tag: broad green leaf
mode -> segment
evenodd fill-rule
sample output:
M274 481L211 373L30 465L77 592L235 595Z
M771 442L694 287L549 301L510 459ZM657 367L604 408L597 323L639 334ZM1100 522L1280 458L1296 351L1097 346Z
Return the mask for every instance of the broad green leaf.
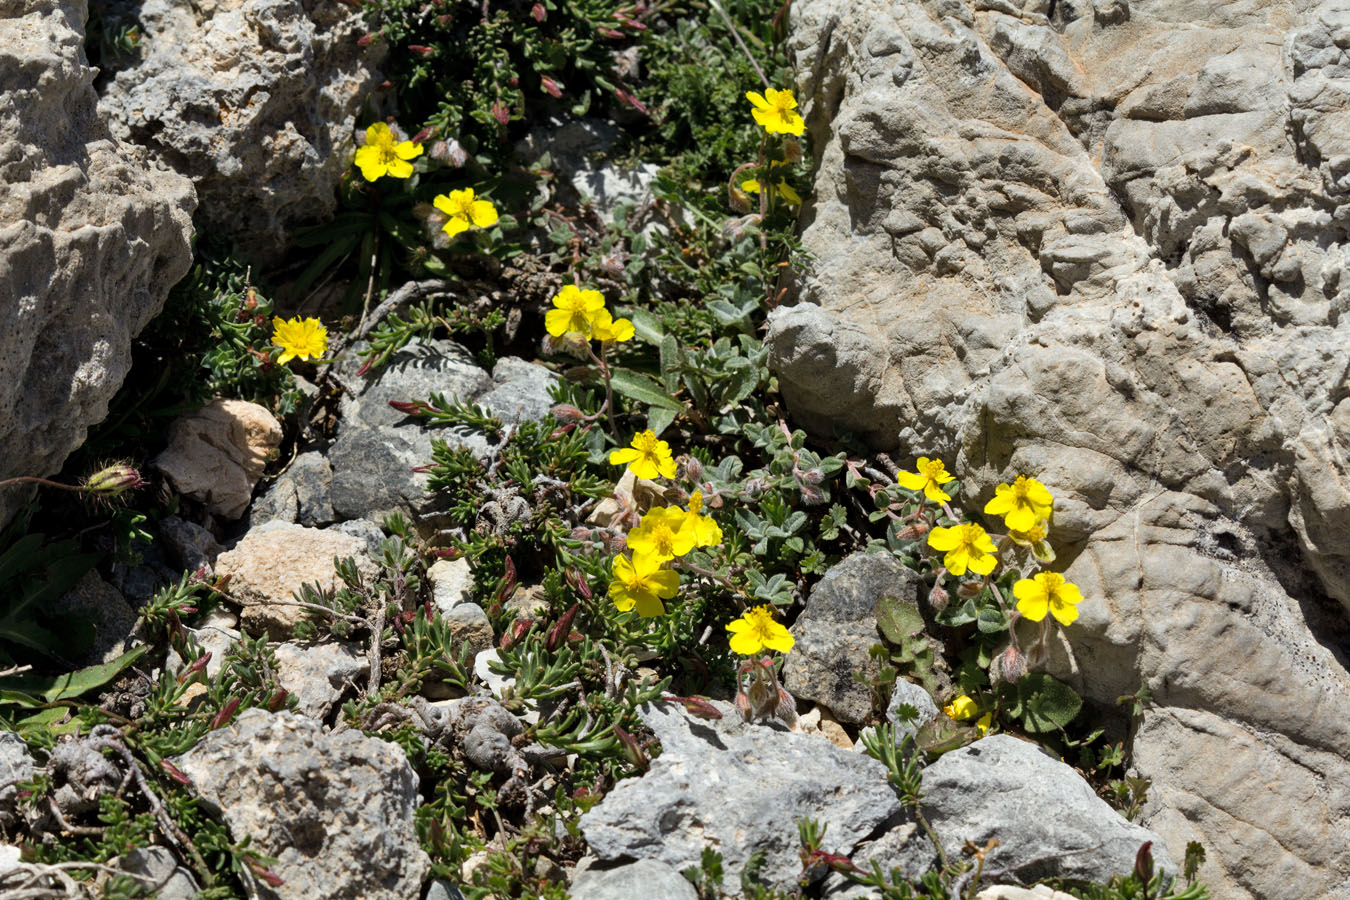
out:
M679 414L677 411L664 407L651 407L649 411L647 423L648 428L658 437L669 427Z
M126 652L113 661L54 676L18 676L0 679L0 699L26 706L31 706L73 699L102 686L111 681L148 651L148 645L143 645Z
M614 390L627 397L652 407L664 407L679 413L684 411L686 407L667 393L652 379L629 370L619 369L612 372L611 383Z
M1069 724L1081 709L1082 701L1078 694L1065 684L1044 673L1033 673L1025 676L1016 683L1014 701L1008 711L1011 716L1019 720L1029 733L1043 733L1055 731Z
M650 311L640 308L635 308L630 317L634 325L636 335L647 343L658 346L663 342L664 330L658 317Z

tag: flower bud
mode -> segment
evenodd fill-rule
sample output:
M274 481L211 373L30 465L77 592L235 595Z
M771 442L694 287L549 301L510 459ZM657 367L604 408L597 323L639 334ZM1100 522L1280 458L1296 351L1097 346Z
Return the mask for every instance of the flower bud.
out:
M503 650L509 650L525 637L533 626L534 620L530 618L516 620L504 633L499 642L499 647Z
M543 5L539 3L535 3L531 9L531 15L534 20L541 23L545 21L547 17L547 13Z
M562 91L557 81L552 78L544 75L541 79L541 89L554 98L562 98Z
M749 197L745 192L734 185L728 184L728 202L732 209L741 213L748 213L751 209L751 202Z
M704 698L691 696L689 697L679 697L671 698L681 703L689 714L697 718L708 720L720 720L722 716L721 712Z
M1140 847L1136 856L1134 871L1135 876L1142 884L1147 885L1153 879L1154 865L1151 849L1152 841L1146 841Z
M509 106L499 101L494 103L491 108L492 115L501 125L505 126L509 122L510 114Z
M138 470L126 463L117 463L105 467L88 476L81 486L83 491L102 499L113 499L124 495L147 484L142 478Z
M701 480L704 470L703 464L697 458L690 456L686 456L679 459L679 464L683 471L681 477L697 484Z
M796 164L802 161L803 157L803 151L800 143L795 137L789 136L785 136L783 142L784 162L790 164Z
M389 406L405 415L415 417L423 417L427 415L430 410L426 404L419 401L396 401L392 400L387 402Z
M930 530L930 526L924 522L916 522L898 530L895 537L899 540L915 540L921 537Z
M421 45L411 44L406 47L408 51L424 57L432 56L435 52L434 48L426 45Z
M575 604L565 612L548 632L545 642L545 647L548 651L553 652L564 643L571 631L571 625L579 609L579 604Z
M614 735L619 741L626 757L636 766L645 772L649 766L649 761L645 753L634 735L616 724L612 730Z
M457 168L462 167L467 160L468 154L456 139L436 141L433 145L429 154L432 159L448 163ZM444 225L444 219L437 226Z
M413 143L421 143L432 137L435 133L435 129L429 126L425 127L410 139Z
M1028 668L1026 659L1015 645L1010 644L992 661L990 674L992 680L1012 684L1020 680L1027 672Z
M559 421L566 424L573 424L581 422L585 419L585 415L580 409L573 405L564 403L558 403L550 409L550 414Z
M985 585L984 581L962 581L957 590L958 596L966 599L977 597L984 592Z
M370 33L362 36L356 42L358 46L363 47L367 46L373 42L376 37L376 33Z
M939 612L945 609L949 603L950 595L939 583L933 587L929 594L928 600L933 609Z

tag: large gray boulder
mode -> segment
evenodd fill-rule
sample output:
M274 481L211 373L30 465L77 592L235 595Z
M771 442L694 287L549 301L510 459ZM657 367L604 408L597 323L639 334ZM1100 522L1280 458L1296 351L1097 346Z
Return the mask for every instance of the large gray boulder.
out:
M283 900L402 900L418 896L429 862L417 839L413 815L419 802L418 777L400 747L351 730L327 734L316 720L286 712L271 714L257 708L244 711L232 725L213 732L174 762L190 779L205 804L223 818L235 842L250 838L251 848L278 861L270 867L285 883L260 890L258 896Z
M698 865L706 846L724 855L724 887L733 891L751 852L763 851L766 859L759 875L769 886L792 889L801 873L797 819L808 815L825 825L831 851L845 853L901 808L883 765L870 757L838 748L821 738L743 722L730 704L716 703L724 718L712 722L693 718L678 704L642 707L643 719L661 741L662 752L644 776L620 782L598 805L583 816L580 825L593 854L605 862L651 858L679 870Z
M99 110L120 139L145 146L151 155L194 181L202 201L200 219L216 234L231 238L261 258L274 256L292 226L328 216L335 209L337 182L350 167L357 117L382 78L375 70L382 52L378 43L362 48L356 42L368 29L361 11L353 6L321 0L208 0L187 4L171 0L108 0L103 21L110 30L135 23L142 35L139 54L105 59L113 74L103 87Z
M0 192L0 418L0 477L52 475L84 440L87 428L106 417L108 403L129 371L131 341L161 308L169 289L190 267L191 215L195 202L191 183L177 175L148 167L114 139L96 113L96 98L83 48L85 5L71 0L0 0ZM7 522L25 498L23 489L0 490L0 522Z
M793 5L792 49L818 169L814 202L804 211L803 243L812 261L794 284L797 303L770 316L771 363L796 417L809 427L847 426L902 457L940 456L961 479L967 508L979 510L998 482L1025 472L1044 481L1057 496L1051 541L1088 599L1051 661L1053 672L1108 706L1145 684L1156 698L1134 738L1135 761L1154 786L1146 818L1178 859L1191 839L1211 849L1202 874L1218 897L1249 898L1349 896L1350 677L1341 658L1350 596L1350 282L1343 277L1350 227L1350 3L1336 2L1059 2L1029 0L808 0ZM1260 772L1259 783L1229 775Z

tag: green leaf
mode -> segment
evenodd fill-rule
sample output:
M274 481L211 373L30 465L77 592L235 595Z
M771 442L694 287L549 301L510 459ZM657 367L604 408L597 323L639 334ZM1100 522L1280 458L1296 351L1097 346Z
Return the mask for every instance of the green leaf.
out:
M658 317L648 310L640 308L634 308L630 317L634 325L636 336L647 343L658 346L662 343L664 332L662 325Z
M663 390L661 386L648 377L625 369L617 369L612 373L611 384L614 390L627 397L652 407L663 407L681 413L685 411L684 406Z
M67 673L51 676L19 676L0 679L0 700L23 706L37 706L76 698L111 681L148 651L148 645L143 645L128 651L109 663L91 666Z
M1044 733L1058 730L1069 724L1081 709L1082 701L1078 694L1069 687L1051 676L1043 673L1033 673L1025 676L1016 683L1013 702L1008 711L1012 717L1019 720L1027 731L1033 733Z
M673 392L678 389L680 379L679 372L681 361L681 356L675 336L671 334L666 334L660 344L660 359L661 379L667 392Z
M653 407L649 410L647 426L658 438L672 424L679 414L677 411L664 407Z

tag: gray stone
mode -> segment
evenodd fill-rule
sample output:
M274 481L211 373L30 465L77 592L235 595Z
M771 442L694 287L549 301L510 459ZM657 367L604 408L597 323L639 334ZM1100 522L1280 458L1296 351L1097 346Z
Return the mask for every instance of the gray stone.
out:
M153 879L153 895L160 900L191 900L197 895L199 888L190 871L179 865L172 851L168 847L153 846L131 850L119 860L118 867L127 872Z
M132 643L133 629L137 621L137 614L120 591L108 583L93 569L84 574L74 586L56 601L56 610L63 614L77 616L94 628L94 643L75 661L82 664L98 664L112 661L126 651Z
M434 527L438 500L427 493L427 474L412 470L430 464L433 438L444 440L450 445L470 448L479 458L488 455L495 445L480 431L464 427L428 427L390 406L389 402L425 402L436 392L451 400L482 405L508 425L546 417L552 402L548 390L557 377L540 366L509 357L498 361L491 376L477 366L469 352L451 340L414 341L393 355L383 368L370 377L358 376L360 342L354 346L351 358L338 366L344 378L356 388L355 396L343 396L338 438L327 454L332 467L332 504L338 518L377 518L400 511L424 529Z
M431 586L433 603L443 613L449 612L453 607L470 599L473 594L473 574L468 560L462 557L454 560L438 560L430 566L427 572L427 578Z
M374 522L367 519L352 519L332 526L326 530L358 538L364 543L367 554L373 558L378 558L380 554L380 547L386 536L381 528Z
M213 570L215 559L223 549L210 531L198 524L184 520L176 516L167 516L159 521L159 535L183 570L194 572L202 569L208 577Z
M812 589L806 608L791 628L796 642L783 667L784 686L796 697L828 707L839 721L859 725L872 716L872 689L854 679L855 672L870 680L879 675L879 663L868 654L871 647L880 642L874 606L883 595L918 600L920 578L888 553L854 553L830 569Z
M277 680L297 701L296 712L320 720L324 719L339 700L349 684L365 678L370 670L368 659L356 653L345 645L333 643L314 645L283 643L273 647L278 661Z
M115 141L96 112L95 71L87 65L83 47L86 4L70 0L7 4L0 27L0 181L0 296L5 298L0 354L0 477L53 475L84 440L88 427L102 421L131 364L131 341L162 307L169 289L191 266L191 215L196 202L190 182L170 172L156 170L136 158L134 149ZM31 494L24 487L11 487L0 493L0 523L7 523Z
M905 878L915 880L921 875L939 866L940 861L931 841L922 831L921 827L912 821L904 821L880 835L877 839L861 843L850 856L851 861L869 874L873 868L873 860L887 874L898 868ZM840 873L832 873L825 878L822 896L831 900L872 900L881 896L877 889L855 884Z
M501 697L506 690L514 686L516 679L498 673L492 670L491 663L500 662L500 655L496 647L478 653L474 658L473 673L476 679L483 684L494 697Z
M263 495L254 501L249 512L251 525L261 524L274 519L301 524L310 527L323 527L336 521L332 501L332 467L327 457L318 450L299 454L286 470L281 473Z
M29 751L27 744L18 734L7 731L0 731L0 784L9 785L0 789L0 827L9 832L21 819L17 808L18 796L18 787L13 783L30 779L38 772L38 766Z
M895 683L891 698L886 710L886 718L894 727L894 732L897 745L903 736L916 734L919 728L938 717L939 711L935 701L924 687L899 677ZM900 704L908 704L918 710L918 716L911 721L902 721L897 714Z
M957 858L967 840L982 848L990 838L997 838L1001 845L986 857L985 875L992 879L1012 876L1025 882L1055 877L1097 882L1132 871L1139 846L1152 840L1156 867L1178 873L1159 835L1123 819L1071 768L1032 744L1007 735L995 735L945 754L925 768L922 775L923 811L949 858ZM905 878L916 879L932 865L932 844L923 830L906 823L895 838L880 840L864 856L878 859L885 869L901 867Z
M848 853L866 835L901 809L883 766L871 758L837 748L819 738L745 723L731 704L715 703L724 718L714 721L695 719L677 705L642 707L643 719L661 741L663 751L643 777L622 781L595 807L583 816L580 825L593 853L602 861L654 859L679 870L699 864L704 847L717 848L724 856L726 888L733 889L750 854L759 849L766 854L761 876L768 885L785 889L795 886L801 869L796 819L809 815L826 825L834 852Z
M940 456L961 480L960 506L976 514L998 483L1024 473L1041 479L1057 497L1050 539L1068 578L1084 590L1080 620L1056 635L1048 669L1106 708L1144 685L1158 704L1134 733L1133 753L1157 800L1144 814L1176 860L1192 838L1211 848L1200 874L1217 897L1282 899L1293 882L1309 897L1350 893L1347 804L1337 791L1282 795L1236 788L1215 771L1261 772L1262 784L1350 784L1350 679L1342 652L1350 594L1350 410L1343 381L1350 362L1350 279L1346 279L1350 144L1344 4L1150 2L1029 4L965 0L807 0L793 5L790 40L818 173L801 238L812 261L797 273L786 305L770 315L770 362L796 421L827 433L841 425L894 452L906 468L916 456ZM1215 767L1215 734L1228 734L1231 758Z
M233 724L208 734L195 748L173 760L190 779L207 808L223 818L235 842L250 836L252 848L279 861L270 868L285 882L267 892L279 900L321 897L336 900L403 900L417 896L429 863L417 840L413 813L419 801L418 778L400 747L350 730L325 734L317 721L286 712L271 714L255 708L244 711Z
M697 900L698 895L693 886L680 872L668 865L655 860L644 859L630 864L607 870L588 869L575 878L569 893L574 900L631 900L638 897L654 900Z
M467 643L471 649L471 654L475 656L493 646L494 635L491 623L485 611L477 603L465 602L457 605L443 615L444 622L455 641L457 647L463 643Z
M432 881L428 888L425 900L464 900L462 893L456 885L442 879L437 879Z
M112 75L104 87L98 111L121 139L144 146L152 157L194 181L202 204L201 221L211 232L235 240L258 258L272 258L284 246L292 226L325 218L335 210L337 182L351 166L357 117L381 78L375 68L383 51L378 43L362 48L356 40L369 29L358 10L313 0L249 0L183 5L172 0L113 0L104 6L105 29L135 23L144 35L139 54L104 59Z

